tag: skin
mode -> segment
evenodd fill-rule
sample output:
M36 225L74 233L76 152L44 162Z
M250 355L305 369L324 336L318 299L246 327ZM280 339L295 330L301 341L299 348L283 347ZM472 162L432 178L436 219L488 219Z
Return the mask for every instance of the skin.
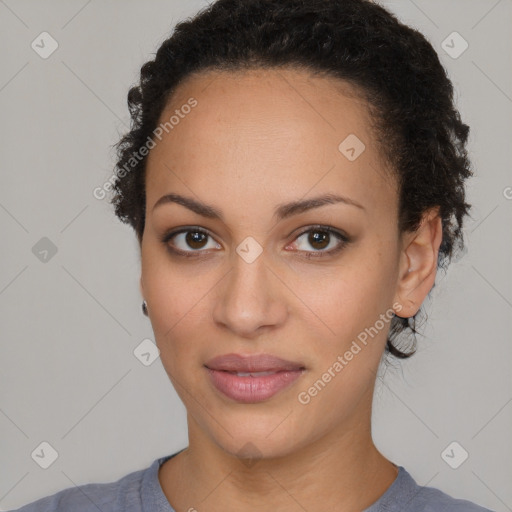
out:
M176 90L160 119L164 122L192 96L199 104L151 149L146 166L146 222L141 245L141 287L164 368L187 409L189 448L161 466L158 477L165 495L176 511L298 511L362 511L380 498L397 476L397 467L377 450L371 436L371 408L377 370L385 347L390 322L307 404L300 403L297 396L315 383L362 332L390 310L405 318L415 315L434 283L442 225L436 209L426 212L417 232L398 233L398 188L376 145L365 104L348 84L294 68L237 72L206 72L189 77ZM213 388L203 364L214 356L233 352L243 354L269 353L305 365L306 371L296 382L268 400L254 404L235 403ZM325 205L279 220L272 215L280 204L321 196L327 193L343 195L361 204L363 209L342 202ZM160 238L168 231L183 226L204 228L211 236L193 246L187 244L182 233L166 244L197 255L190 258L172 255ZM171 192L208 204L222 212L223 220L204 217L175 202L153 208L160 197ZM325 251L341 244L333 234L323 244L313 245L301 231L317 223L347 233L352 240L330 257ZM350 162L337 147L352 132L367 146L357 159ZM250 235L264 250L251 264L238 255L235 249ZM324 251L324 256L308 259L305 255Z

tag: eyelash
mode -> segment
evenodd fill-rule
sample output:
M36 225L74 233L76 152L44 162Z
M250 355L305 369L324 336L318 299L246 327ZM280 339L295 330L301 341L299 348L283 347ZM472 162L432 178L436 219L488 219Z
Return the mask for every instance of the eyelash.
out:
M335 248L328 251L323 250L309 251L296 251L305 253L304 257L307 259L322 258L335 255L339 252L351 242L351 238L345 234L334 229L328 226L320 225L310 226L298 234L293 241L305 234L311 232L319 232L326 233L337 238L340 242ZM183 251L168 244L170 240L179 234L184 233L201 233L213 239L213 237L204 229L192 227L187 227L165 233L161 238L161 241L172 254L182 257L189 258L194 258L201 257L202 250Z

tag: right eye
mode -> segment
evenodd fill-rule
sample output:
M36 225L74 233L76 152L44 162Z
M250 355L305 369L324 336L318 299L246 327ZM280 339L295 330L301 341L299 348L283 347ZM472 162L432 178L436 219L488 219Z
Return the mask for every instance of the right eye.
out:
M218 249L222 248L218 243L214 241L210 234L206 231L200 228L188 227L166 233L162 238L162 242L172 253L186 257L193 257L201 255L193 253L200 253L207 249ZM209 237L211 239L213 246L209 247L207 243Z

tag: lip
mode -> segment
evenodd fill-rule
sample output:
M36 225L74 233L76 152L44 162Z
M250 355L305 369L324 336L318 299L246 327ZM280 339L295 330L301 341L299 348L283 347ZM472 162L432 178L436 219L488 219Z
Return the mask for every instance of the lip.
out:
M268 354L254 355L228 354L211 359L204 365L215 388L230 399L242 403L256 403L269 399L296 381L305 371L305 367L300 363L285 360ZM241 376L236 373L273 372L269 374Z
M304 369L303 363L290 361L268 354L246 355L231 353L215 357L205 363L206 367L212 370L221 370L235 372L252 372L275 371L292 371Z

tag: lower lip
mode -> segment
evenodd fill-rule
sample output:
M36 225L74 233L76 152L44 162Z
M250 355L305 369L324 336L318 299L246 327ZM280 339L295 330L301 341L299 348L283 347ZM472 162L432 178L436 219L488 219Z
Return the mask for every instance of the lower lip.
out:
M281 371L274 374L262 376L238 376L233 373L206 368L213 384L219 391L228 397L238 402L245 403L255 403L267 400L296 381L302 374L305 370Z

